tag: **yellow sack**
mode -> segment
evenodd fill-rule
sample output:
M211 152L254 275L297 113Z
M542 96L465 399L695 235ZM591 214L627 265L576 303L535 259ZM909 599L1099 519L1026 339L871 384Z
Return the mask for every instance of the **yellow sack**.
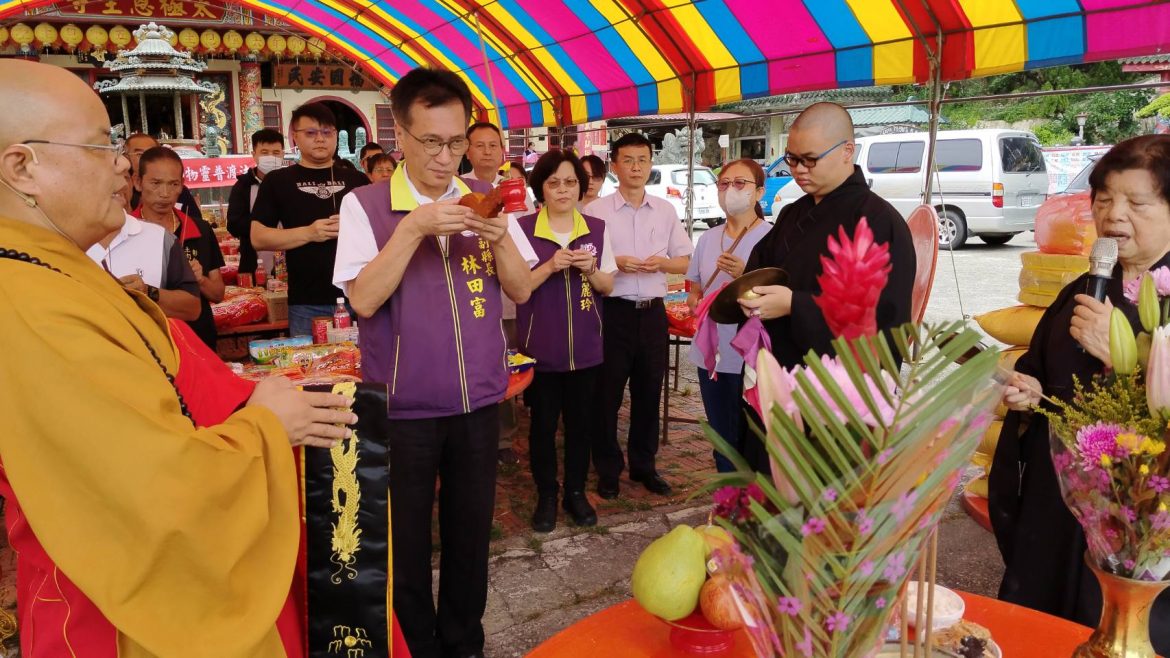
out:
M991 422L984 434L972 460L972 463L979 466L983 466L986 470L990 470L991 458L994 454L1003 425L1003 420L999 419Z
M1045 309L1034 306L1025 305L1000 309L983 314L975 316L976 321L984 332L994 339L1004 344L1016 346L1025 346L1030 344L1031 338L1040 319Z
M987 476L982 476L982 477L969 481L965 487L965 491L981 498L989 498L989 489Z
M1020 256L1023 267L1027 269L1038 269L1053 270L1065 272L1073 272L1077 275L1088 271L1089 264L1087 256L1077 255L1049 254L1036 251L1022 252Z

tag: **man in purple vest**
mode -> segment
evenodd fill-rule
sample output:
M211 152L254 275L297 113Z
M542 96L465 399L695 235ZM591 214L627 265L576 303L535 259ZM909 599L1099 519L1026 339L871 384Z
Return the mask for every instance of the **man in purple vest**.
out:
M493 518L498 434L498 404L504 397L508 376L501 320L501 290L519 304L530 297L530 268L538 260L516 222L505 217L484 218L457 202L465 193L490 191L490 184L456 178L457 166L469 143L465 133L471 114L471 94L455 73L419 68L401 78L391 93L396 136L405 158L389 180L355 190L342 201L334 283L345 291L354 309L362 318L361 346L364 379L389 385L394 607L414 658L460 658L482 656L484 636L481 620L486 605L488 549ZM431 591L431 523L437 478L440 482L441 568L437 612Z

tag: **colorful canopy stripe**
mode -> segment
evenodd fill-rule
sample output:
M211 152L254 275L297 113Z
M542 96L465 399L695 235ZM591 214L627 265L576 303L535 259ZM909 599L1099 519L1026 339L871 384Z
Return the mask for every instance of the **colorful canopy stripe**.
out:
M393 0L238 0L240 4L281 19L328 42L390 86L413 67L425 65L458 71L471 86L478 115L508 128L575 124L612 117L680 112L748 98L807 90L929 81L929 52L936 48L938 33L944 34L941 62L942 79L953 80L1040 67L1158 53L1170 49L1170 0ZM51 2L44 0L0 0L0 20Z

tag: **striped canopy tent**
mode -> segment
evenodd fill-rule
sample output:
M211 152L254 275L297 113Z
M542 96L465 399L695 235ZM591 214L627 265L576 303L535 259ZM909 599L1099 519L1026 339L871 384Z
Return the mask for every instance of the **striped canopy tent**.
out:
M1170 47L1170 0L392 0L238 0L238 4L275 17L325 41L389 85L418 65L456 70L472 89L478 117L512 128L546 125L567 126L611 117L701 111L721 103L789 92L858 86L953 80L1040 67L1160 53ZM52 0L0 0L0 20L8 19Z

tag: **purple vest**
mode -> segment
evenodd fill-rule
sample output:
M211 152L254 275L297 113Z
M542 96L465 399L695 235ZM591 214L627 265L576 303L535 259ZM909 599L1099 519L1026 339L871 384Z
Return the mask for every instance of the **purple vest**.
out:
M520 351L536 359L536 371L567 372L599 365L603 359L601 297L593 292L584 274L571 266L561 272L554 273L540 286L532 291L529 301L517 307L517 323ZM548 261L560 247L559 243L535 236L538 213L519 218L518 223L529 240L541 264ZM600 264L603 251L605 224L603 220L584 215L589 232L569 243L568 249L594 249Z
M488 243L475 236L450 235L446 255L435 237L426 237L416 250L396 291L372 317L361 321L362 378L390 386L389 417L393 419L424 419L464 414L502 401L509 380L501 313L501 290L496 273L494 255ZM392 210L389 182L381 182L352 191L368 215L378 249L383 248L407 212ZM492 186L475 181L465 181L474 192L488 192Z

